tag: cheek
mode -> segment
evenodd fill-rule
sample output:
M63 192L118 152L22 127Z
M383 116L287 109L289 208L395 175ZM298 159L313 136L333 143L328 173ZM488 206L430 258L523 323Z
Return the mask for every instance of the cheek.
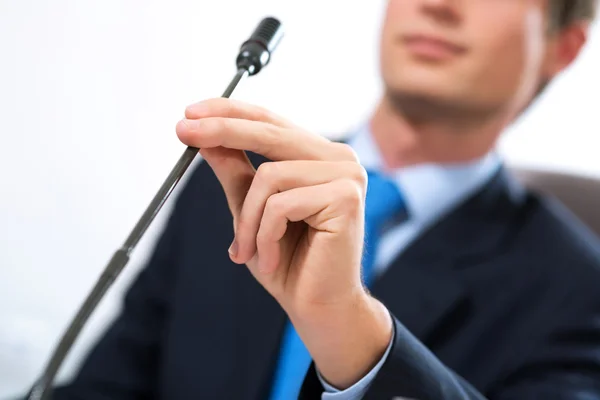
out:
M534 37L527 31L528 27L520 24L514 26L494 27L494 29L502 29L500 34L495 34L491 26L481 38L483 45L479 47L480 51L476 56L480 59L476 64L479 70L473 75L478 76L475 83L486 89L485 97L490 97L490 100L505 101L514 96L528 95L535 89L541 54L539 50L540 45Z
M380 40L380 60L382 71L385 75L389 74L393 75L395 70L402 66L402 61L405 56L396 42L398 34L414 23L412 22L417 20L418 14L415 1L409 0L389 0L384 17L382 26Z
M385 18L387 23L396 21L400 21L407 16L407 13L409 13L411 8L415 9L415 5L416 6L412 0L409 1L405 0L388 0L387 3L385 13Z

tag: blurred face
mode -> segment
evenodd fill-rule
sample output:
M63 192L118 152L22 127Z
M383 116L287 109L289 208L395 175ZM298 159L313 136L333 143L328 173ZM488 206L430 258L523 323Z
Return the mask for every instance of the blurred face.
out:
M549 38L546 27L548 10L546 0L389 0L384 22L381 41L381 72L388 94L398 103L415 100L445 104L458 109L482 112L493 112L501 109L522 107L531 99L541 82L549 78L553 70L552 61L548 56Z

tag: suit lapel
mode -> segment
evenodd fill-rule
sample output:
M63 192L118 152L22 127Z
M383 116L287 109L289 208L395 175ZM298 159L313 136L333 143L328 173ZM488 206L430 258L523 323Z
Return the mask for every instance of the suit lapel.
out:
M516 203L521 201L521 191L507 175L503 167L484 187L420 235L390 266L374 283L372 290L374 296L381 300L396 317L417 337L426 344L434 339L433 335L437 327L452 316L452 312L469 299L468 289L461 277L460 270L476 265L491 254L502 242L505 237L511 220L518 217Z
M378 298L398 320L402 322L415 336L424 341L429 333L433 331L439 321L454 308L465 298L466 292L462 283L451 273L436 274L422 264L416 262L405 257L400 257L393 264L383 277L374 284L372 292L374 296ZM446 259L434 264L426 265L432 268L443 267L452 260Z

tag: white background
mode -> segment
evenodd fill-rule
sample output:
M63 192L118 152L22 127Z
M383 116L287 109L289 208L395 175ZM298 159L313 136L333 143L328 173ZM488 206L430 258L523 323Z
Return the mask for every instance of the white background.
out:
M26 390L41 369L52 347L114 250L120 245L184 149L173 132L185 106L200 99L220 96L234 73L236 51L263 16L274 15L286 24L286 35L267 70L240 85L234 97L265 106L310 129L334 136L343 134L367 117L379 95L377 38L383 1L306 0L302 1L262 0L247 1L237 0L87 0L0 0L0 297L0 398ZM600 177L597 137L600 132L600 32L596 33L581 59L550 90L537 105L505 134L500 147L510 162L571 170ZM167 212L166 208L134 253L134 258L93 317L59 376L67 379L87 347L119 306L120 293L145 259Z

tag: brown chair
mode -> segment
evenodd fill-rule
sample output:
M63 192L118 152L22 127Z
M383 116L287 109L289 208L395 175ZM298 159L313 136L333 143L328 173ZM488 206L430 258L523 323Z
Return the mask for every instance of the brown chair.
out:
M519 181L520 181L529 189L555 198L565 206L593 231L600 236L600 178L594 178L573 173L513 166L510 169Z

